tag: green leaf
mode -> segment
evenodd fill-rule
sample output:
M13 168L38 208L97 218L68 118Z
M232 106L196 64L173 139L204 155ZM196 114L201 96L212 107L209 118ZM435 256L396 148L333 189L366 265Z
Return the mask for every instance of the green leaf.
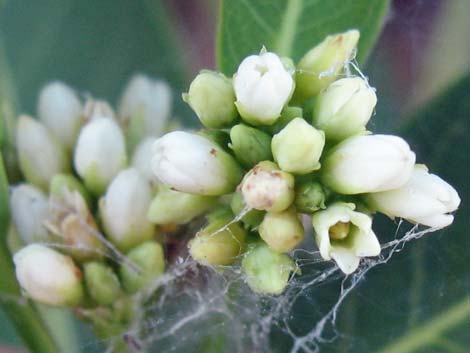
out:
M0 267L2 271L0 278L0 292L2 308L9 317L27 346L35 353L58 353L59 351L56 346L38 312L35 308L26 298L22 298L20 290L15 277L13 264L11 260L11 255L7 247L6 240L6 236L9 225L9 218L8 183L3 163L2 155L0 153Z
M17 86L21 110L35 115L36 100L40 88L49 81L56 79L62 80L76 88L85 95L108 99L114 103L123 89L124 85L133 73L140 72L166 79L175 90L175 96L178 96L187 80L180 60L181 52L175 37L172 25L160 0L139 0L135 1L119 0L84 1L68 0L59 1L51 0L29 2L19 1L8 1L0 13L0 33L4 33L4 40L9 62L15 64L12 68L15 85Z
M297 62L307 51L328 35L355 28L361 31L358 54L359 61L363 61L377 38L383 23L385 15L389 5L389 0L330 0L326 1L314 0L262 0L258 1L242 0L223 0L221 5L218 32L217 54L218 66L226 75L232 75L243 58L251 54L258 53L263 45L268 49L284 56L290 56Z

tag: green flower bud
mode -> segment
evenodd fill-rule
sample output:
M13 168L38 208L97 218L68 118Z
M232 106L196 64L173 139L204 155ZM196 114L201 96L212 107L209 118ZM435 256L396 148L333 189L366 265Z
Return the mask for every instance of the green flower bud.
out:
M118 278L111 268L103 263L99 262L89 262L84 265L84 274L86 286L90 296L98 305L111 305L120 297L121 293L120 283Z
M271 126L265 127L265 130L274 135L275 134L279 133L288 123L294 119L299 117L303 117L303 109L299 107L291 106L289 106L284 108L279 119L276 123Z
M148 219L153 223L162 225L169 224L186 224L194 218L204 213L211 208L217 203L217 198L209 196L197 195L174 191L164 187L160 187L148 210Z
M314 109L313 116L313 124L318 128L324 131L327 139L335 141L339 141L351 136L365 131L365 127L371 116L377 101L375 90L369 86L365 80L359 77L341 79L331 84L325 91L321 92L317 99Z
M188 103L195 112L203 125L207 127L216 129L230 126L238 116L235 104L235 94L233 89L231 80L226 77L221 73L207 70L202 70L191 83L188 93L183 94L183 100Z
M237 223L228 224L232 221L233 215L220 211L208 216L208 225L196 234L196 236L188 242L189 251L193 259L205 265L229 265L233 263L237 257L243 252L244 248L246 234L242 227Z
M49 235L47 230L43 224L44 220L47 218L48 210L48 202L45 194L39 189L32 185L26 184L21 184L12 188L10 199L11 216L16 229L23 242L28 243L44 241L48 241Z
M331 83L335 81L346 63L354 55L355 49L361 33L357 30L350 30L340 34L327 36L323 41L308 52L304 56L297 65L296 84L296 88L293 99L296 103L302 103L319 93Z
M247 207L259 210L265 210L271 212L279 212L288 208L292 203L294 199L294 177L290 174L279 169L275 163L268 161L264 161L259 163L246 174L239 188Z
M34 300L45 304L63 306L61 305L74 306L79 304L83 297L83 290L81 281L82 275L80 269L76 266L71 258L60 253L45 246L37 244L30 244L16 253L13 258L15 266L17 279L20 285L27 295Z
M253 229L257 228L262 221L264 216L265 212L256 209L252 209L244 215L241 220L247 229ZM243 198L239 193L234 193L232 197L230 205L233 213L237 215L241 212L246 208Z
M272 160L271 145L271 136L266 133L243 124L237 124L230 131L231 147L237 159L244 167L249 168L253 167L256 164L264 160Z
M281 294L284 290L289 280L291 272L295 272L297 268L295 264L287 255L276 252L271 249L264 243L258 243L249 249L243 259L242 264L242 268L244 272L247 283L254 292L262 294L274 295Z
M197 132L197 134L211 141L223 149L224 151L231 152L229 148L230 141L230 137L229 133L223 130L214 130L202 129Z
M88 206L90 208L92 204L92 200L90 195L79 179L70 174L56 174L51 180L49 188L50 195L55 197L62 198L65 190L72 191L77 191L83 198Z
M277 213L268 212L265 216L259 228L259 233L261 237L268 245L272 250L279 252L288 252L295 248L304 239L304 229L295 209L291 208L290 209Z
M21 170L26 180L46 191L50 181L54 175L62 172L66 172L70 169L69 162L66 151L57 138L44 126L38 121L28 116L23 115L19 117L17 128L17 137L16 137L19 161Z
M311 214L317 210L325 208L325 203L327 195L325 190L322 185L318 182L314 181L308 181L301 183L297 184L295 190L295 197L294 204L297 211L302 213Z
M301 118L295 118L283 129L273 137L271 146L274 157L280 168L285 171L298 174L306 174L311 172L320 168L319 160L322 153L325 142L325 137L323 132L316 129Z
M123 264L120 269L120 273L123 285L128 293L135 293L147 286L164 272L165 266L164 252L162 246L158 243L154 241L150 241L139 245L126 254L131 263L137 265L138 271L126 264Z
M148 220L147 215L148 209L150 205L152 194L150 186L135 168L130 168L120 172L111 183L107 190L105 195L100 201L99 206L104 228L107 235L118 248L123 250L127 250L138 244L151 239L155 232L153 224Z

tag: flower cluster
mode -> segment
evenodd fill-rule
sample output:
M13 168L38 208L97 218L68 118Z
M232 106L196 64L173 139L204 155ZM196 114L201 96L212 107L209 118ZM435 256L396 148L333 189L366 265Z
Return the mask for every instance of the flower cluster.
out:
M457 192L447 183L416 162L415 154L406 141L397 136L371 134L366 127L373 114L377 100L376 92L362 74L352 75L348 67L355 54L359 36L357 29L330 36L311 50L295 65L292 60L263 49L259 55L250 55L241 62L232 79L220 73L204 70L196 77L183 97L193 110L206 129L194 133L178 131L170 132L157 140L153 147L152 169L159 180L171 189L199 202L199 198L220 198L217 212L207 214L208 224L189 242L189 251L194 259L205 265L229 265L241 257L246 281L253 291L269 294L281 293L296 266L288 253L300 245L305 235L301 215L310 217L319 254L326 260L332 259L344 273L349 274L357 269L362 257L378 256L382 248L372 228L373 212L382 212L391 218L400 217L413 223L439 228L450 225L460 202Z
M12 186L10 201L14 232L17 237L14 258L17 280L27 296L39 302L51 305L62 305L80 308L82 316L91 320L103 335L116 334L119 328L126 329L134 313L133 306L137 304L132 298L135 293L145 290L165 269L166 263L161 224L185 222L212 206L210 198L177 193L160 185L151 170L152 144L166 131L171 113L172 93L167 84L142 75L136 75L131 79L122 95L117 113L106 102L89 98L84 101L68 86L59 82L50 83L43 88L38 98L37 119L24 115L19 117L16 136L20 167L25 179L22 183ZM185 212L164 211L168 196Z

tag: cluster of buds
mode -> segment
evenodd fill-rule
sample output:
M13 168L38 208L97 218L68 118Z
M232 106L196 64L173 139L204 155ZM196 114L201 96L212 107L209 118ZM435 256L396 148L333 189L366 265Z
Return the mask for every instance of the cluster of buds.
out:
M171 112L171 90L167 84L142 75L136 75L131 79L122 95L117 114L106 102L88 98L84 100L65 84L58 82L50 83L43 88L38 99L37 119L24 115L19 117L16 138L20 165L25 181L11 187L12 236L17 236L14 260L18 281L27 296L39 302L51 305L74 307L97 325L103 334L109 334L119 327L125 328L131 317L132 310L123 310L137 304L132 299L136 293L143 291L163 273L166 265L162 225L185 223L213 206L212 197L181 194L160 185L151 170L152 145L166 130Z
M380 212L392 218L403 218L412 223L438 228L449 226L460 201L457 192L447 183L416 162L415 154L404 140L398 136L373 134L366 129L373 114L377 100L376 92L362 74L352 75L348 67L355 56L359 35L357 29L329 36L311 50L295 65L292 60L262 49L259 55L250 55L241 62L232 79L218 72L204 70L196 77L183 97L194 111L205 129L195 133L176 131L166 134L154 143L152 168L157 178L169 188L168 193L181 193L175 204L189 202L184 208L189 216L180 213L179 220L188 222L197 208L204 209L212 201L222 204L217 211L207 214L207 224L188 244L191 257L205 265L231 265L240 259L246 281L253 291L265 294L282 293L291 275L299 272L290 256L295 248L300 246L305 236L304 222L310 218L319 254L326 260L333 260L345 274L350 274L358 268L361 258L378 256L382 250L379 239L372 229L373 213Z

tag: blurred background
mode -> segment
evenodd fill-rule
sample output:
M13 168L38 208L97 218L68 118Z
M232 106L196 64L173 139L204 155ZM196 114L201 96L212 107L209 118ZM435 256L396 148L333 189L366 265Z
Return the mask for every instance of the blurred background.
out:
M345 302L339 319L340 343L330 351L377 352L391 340L439 319L451 306L470 296L470 274L468 260L470 245L468 234L470 227L469 201L470 107L468 73L470 69L470 0L393 0L382 33L363 70L377 89L379 100L371 129L379 133L399 132L407 138L419 157L420 162L427 161L431 168L456 187L462 195L462 204L453 226L409 245L385 266L373 270L367 278ZM215 68L214 54L218 8L218 1L202 0L185 1L121 0L43 0L39 1L9 0L0 9L0 87L10 98L8 102L17 113L35 114L37 94L44 84L52 80L63 80L82 94L103 98L115 103L127 79L136 71L166 79L174 89L175 117L187 122L194 120L180 98L180 93L187 89L192 77L202 68ZM470 318L446 330L445 337L421 352L468 352ZM21 351L21 342L5 316L0 314L0 353ZM424 113L430 119L422 118L421 108L444 91L450 92L445 99L438 99ZM396 225L384 220L379 225L385 232L394 233Z

